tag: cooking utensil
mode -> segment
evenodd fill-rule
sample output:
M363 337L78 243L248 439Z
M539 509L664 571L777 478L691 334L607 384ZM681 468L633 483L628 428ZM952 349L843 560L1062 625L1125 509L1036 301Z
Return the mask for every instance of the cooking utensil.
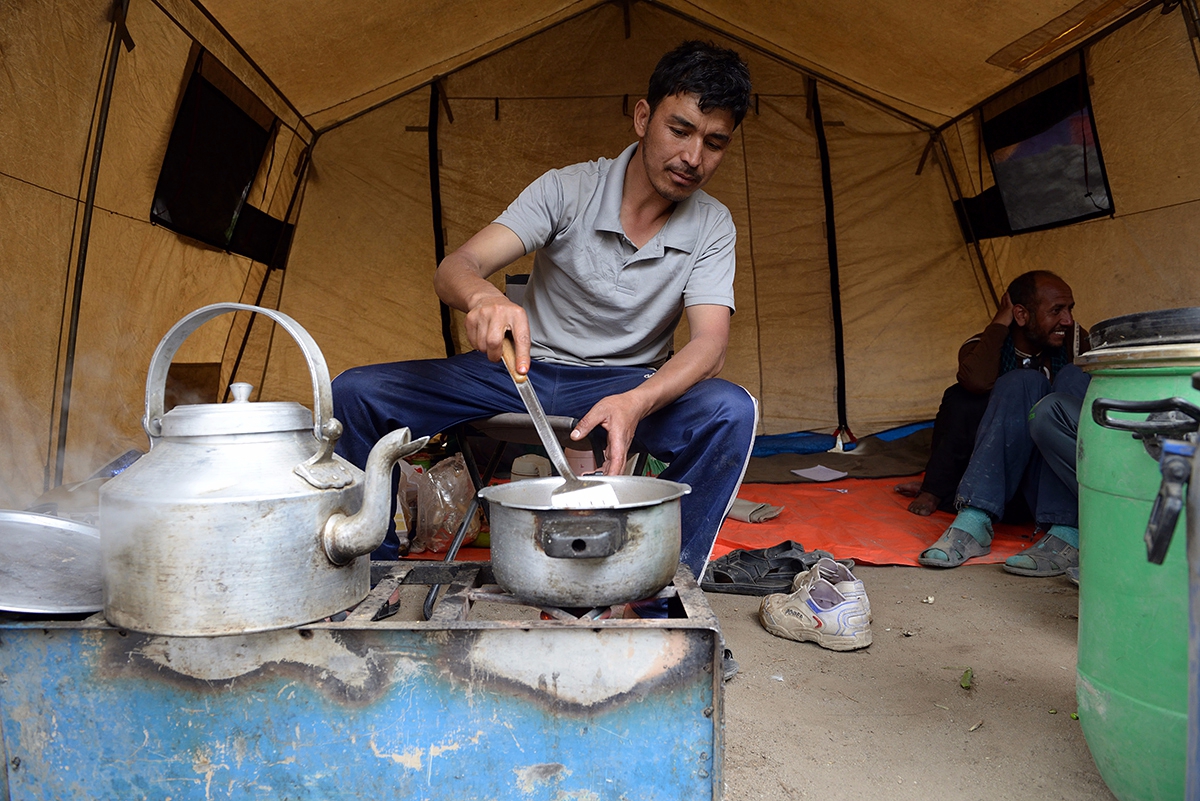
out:
M365 473L332 452L343 427L332 415L332 395L327 365L315 342L294 320L278 311L235 303L206 306L184 317L162 338L151 360L146 386L145 427L152 449L100 490L100 540L103 562L105 615L112 625L145 633L180 636L212 636L291 627L333 615L362 601L369 589L369 553L381 543L386 532L391 492L390 476L395 462L423 447L425 438L410 443L409 429L398 429L379 441L369 455ZM298 343L308 364L314 394L312 412L296 402L249 402L249 384L232 384L233 403L181 405L164 413L166 374L175 353L189 335L210 319L233 311L248 311L269 317Z
M610 488L618 500L610 509L556 509L553 492L561 484L557 478L530 479L490 486L479 491L478 496L488 501L491 532L491 563L497 584L525 602L562 607L597 607L643 599L654 595L672 580L679 564L681 524L679 499L691 490L687 485L650 477L608 476L595 478Z
M0 609L17 612L55 614L90 613L104 608L99 533L95 527L64 518L30 512L0 510L0 605Z
M515 351L511 338L506 335L502 343L504 363L533 422L551 461L560 474L562 480L551 495L551 505L557 508L570 508L574 509L615 507L619 502L615 491L606 482L579 479L573 472L562 448L547 419L528 376L517 373Z

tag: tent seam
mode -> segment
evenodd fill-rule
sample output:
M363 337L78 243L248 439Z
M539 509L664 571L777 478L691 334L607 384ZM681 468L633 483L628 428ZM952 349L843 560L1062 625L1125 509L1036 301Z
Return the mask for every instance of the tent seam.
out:
M434 69L432 77L337 121L316 130L316 134L322 134L354 120L478 63L590 12L608 3L608 0L579 0L575 5L583 5L582 9L568 14L557 21L538 28L507 43L488 50L479 56L445 72L436 71L435 66L446 64L466 54L462 52L444 58L436 64L431 64L328 106L312 111L310 117L326 113L376 92L380 92L421 72ZM528 24L525 29L540 25L553 18L553 13ZM501 36L478 45L476 49L486 47L502 40ZM557 13L564 13L562 8Z
M246 63L267 85L275 93L277 98L286 106L309 131L314 139L317 132L306 118L269 76L205 7L200 0L191 0L192 4L238 54L242 56ZM198 45L203 46L190 31L157 0L150 0L176 27ZM300 131L296 130L298 136Z
M744 127L740 128L740 137L742 142L743 168L745 189L747 227L747 241L750 258L752 293L754 299L756 352L756 360L758 364L758 374L759 392L763 395L764 372L762 354L761 327L761 321L754 242L753 225L749 169L749 157Z
M645 3L740 44L770 58L813 79L818 79L830 86L853 96L921 130L929 131L937 128L937 124L923 120L886 103L862 90L853 88L851 80L844 76L821 72L813 68L803 66L780 53L752 41L747 37L758 36L743 28L736 28L741 32L740 36L663 3L659 0L640 0ZM881 90L876 90L880 95L940 117L948 117L947 112L939 111L907 101Z

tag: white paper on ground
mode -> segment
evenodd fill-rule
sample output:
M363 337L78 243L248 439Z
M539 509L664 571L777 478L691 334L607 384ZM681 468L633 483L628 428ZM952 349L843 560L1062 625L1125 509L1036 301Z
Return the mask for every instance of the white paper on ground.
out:
M790 470L794 474L814 481L823 482L830 481L846 477L849 473L828 468L822 465L809 468Z

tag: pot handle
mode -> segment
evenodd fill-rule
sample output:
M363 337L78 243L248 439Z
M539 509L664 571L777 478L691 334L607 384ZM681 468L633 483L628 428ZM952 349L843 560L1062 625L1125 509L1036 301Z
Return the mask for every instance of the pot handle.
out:
M586 559L607 557L619 552L626 542L625 514L606 514L601 512L584 515L552 515L539 518L538 533L544 553L549 557L557 559Z
M276 310L246 304L229 302L209 305L191 312L176 323L161 340L152 357L146 383L145 415L142 422L153 446L162 433L162 418L164 414L166 379L171 362L182 343L203 324L223 314L240 311L264 315L284 329L298 344L305 357L313 384L314 435L321 444L315 459L326 453L332 453L334 444L342 432L341 423L332 417L333 402L330 378L326 362L316 342L294 319Z

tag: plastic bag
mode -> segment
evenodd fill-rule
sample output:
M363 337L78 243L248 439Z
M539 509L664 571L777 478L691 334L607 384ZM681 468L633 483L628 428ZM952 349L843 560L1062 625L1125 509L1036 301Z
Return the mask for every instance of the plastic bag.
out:
M418 480L417 514L416 529L410 550L413 554L428 551L435 553L446 553L463 519L474 493L474 489L463 458L460 453L436 463L429 471L425 480ZM473 542L479 533L482 516L477 508L463 542L464 546Z
M424 470L420 467L415 467L402 459L399 463L401 469L397 487L396 507L394 517L395 529L403 545L407 544L411 539L415 528L418 497L418 477Z

